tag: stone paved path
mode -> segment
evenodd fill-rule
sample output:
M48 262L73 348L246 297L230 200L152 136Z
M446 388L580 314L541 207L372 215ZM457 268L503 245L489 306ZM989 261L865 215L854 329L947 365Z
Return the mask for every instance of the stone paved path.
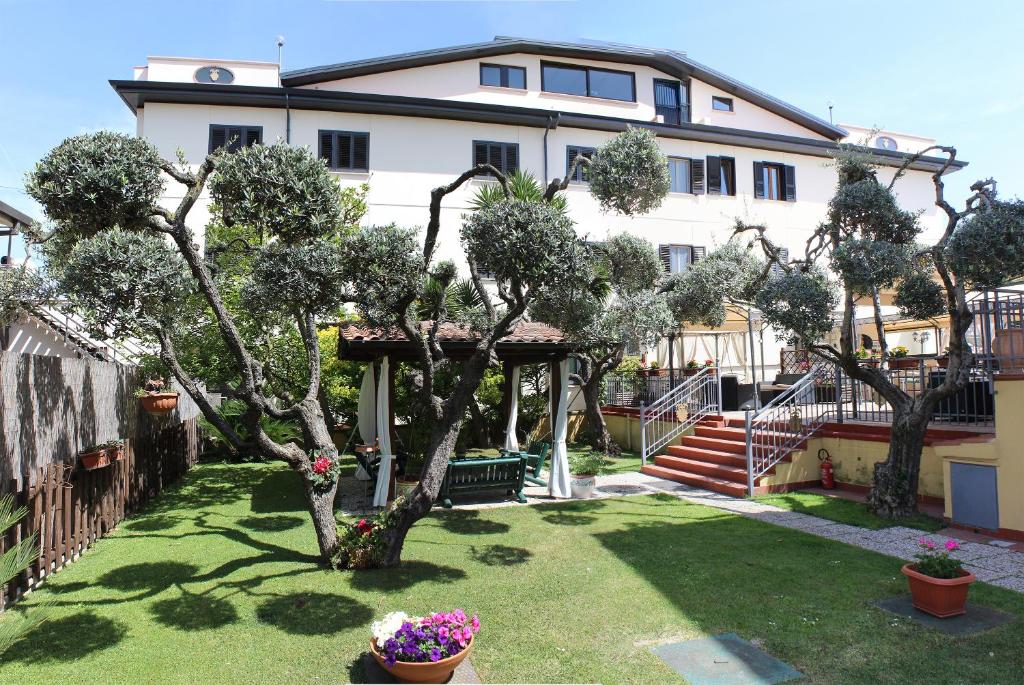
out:
M953 537L900 526L877 530L866 529L784 509L771 505L712 492L634 472L599 476L595 498L644 495L665 491L685 501L731 512L754 519L852 545L909 561L920 551L917 542L923 534L940 545ZM964 568L971 572L981 581L1019 592L1024 593L1024 554L1002 546L956 539L962 547L951 555L964 561ZM347 477L341 484L341 512L351 515L368 515L373 513L372 497L366 497L364 484ZM523 506L512 500L488 499L457 505L456 509L484 509L509 506ZM544 487L531 486L525 489L529 505L562 501L551 498Z

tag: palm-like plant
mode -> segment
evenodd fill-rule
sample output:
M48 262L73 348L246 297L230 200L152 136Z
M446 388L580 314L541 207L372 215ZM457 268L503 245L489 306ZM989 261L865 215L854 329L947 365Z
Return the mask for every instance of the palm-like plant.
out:
M532 174L517 170L507 177L509 193L514 199L534 203L543 201L544 189ZM504 192L499 183L489 183L479 187L470 202L471 209L478 210L492 205L506 198ZM566 211L567 205L564 195L558 194L552 198L549 204L560 211Z
M26 569L39 555L37 536L33 534L7 550L0 557L0 588L5 585ZM46 617L42 607L36 606L30 614L17 617L12 611L0 616L0 655ZM25 516L26 510L23 506L15 510L13 495L8 495L0 498L0 537Z

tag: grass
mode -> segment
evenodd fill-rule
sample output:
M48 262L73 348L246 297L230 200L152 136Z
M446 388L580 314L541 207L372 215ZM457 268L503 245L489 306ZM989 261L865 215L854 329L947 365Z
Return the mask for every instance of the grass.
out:
M8 653L0 666L0 683L310 683L361 680L360 656L367 648L369 622L390 610L422 611L458 607L479 612L484 625L471 660L485 682L673 683L682 681L649 650L654 644L734 631L804 672L809 683L1014 683L1024 668L1024 621L1019 620L974 638L954 638L879 611L867 602L907 591L899 560L661 495L470 511L439 512L418 523L410 534L402 569L356 573L323 571L314 559L315 544L295 476L281 466L205 464L52 580L24 604L50 599L57 603L50 621ZM980 583L971 588L972 601L1024 616L1023 595Z
M614 457L606 456L604 460L604 464L598 475L604 475L628 472L639 472L641 461L639 454L623 450L619 455ZM466 454L473 457L498 457L498 449L469 449ZM576 443L567 445L567 453L571 455L578 452L587 452L591 450L587 445ZM550 467L550 459L546 463L545 469Z
M874 530L886 528L899 525L930 532L934 532L945 527L942 521L921 513L899 520L892 520L879 517L869 512L864 503L815 493L794 492L756 497L757 501L791 511L803 513L838 522Z

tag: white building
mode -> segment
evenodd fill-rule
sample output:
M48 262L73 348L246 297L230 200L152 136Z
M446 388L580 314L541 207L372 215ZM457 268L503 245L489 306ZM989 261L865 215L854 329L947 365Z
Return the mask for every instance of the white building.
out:
M829 158L841 141L868 143L886 181L908 156L933 142L916 136L834 125L698 63L681 52L604 44L580 45L500 37L488 42L303 69L279 74L277 64L250 61L152 57L128 79L110 83L137 116L137 130L171 160L180 147L189 163L198 164L213 148L234 137L241 144L280 141L306 146L325 159L343 185L370 183L368 223L426 224L430 191L484 159L503 169L522 168L544 181L565 175L568 160L581 149L595 148L629 125L652 128L670 162L673 190L657 212L629 219L601 212L582 179L567 190L570 210L580 232L595 239L625 229L661 246L668 268L679 269L727 240L736 217L770 226L769 236L794 254L801 253L810 231L821 221L837 180ZM928 156L915 161L897 189L903 207L921 211L929 232L941 230L930 176L944 161ZM475 180L444 200L439 257L461 258L457 231L473 191L487 180ZM200 236L208 217L204 200L193 210L190 224ZM767 365L778 359L774 336L765 336ZM173 207L182 191L169 181L166 204Z

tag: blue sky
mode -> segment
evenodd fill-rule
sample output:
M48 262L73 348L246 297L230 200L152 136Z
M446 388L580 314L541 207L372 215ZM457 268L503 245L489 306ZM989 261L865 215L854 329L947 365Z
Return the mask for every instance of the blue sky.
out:
M288 69L484 40L499 34L565 40L592 39L679 49L701 62L827 119L827 102L834 102L834 120L929 136L958 148L959 156L972 164L947 182L952 198L963 199L972 180L994 175L1004 196L1024 195L1024 169L1019 161L1024 147L1024 3L988 2L982 9L959 1L830 3L667 0L663 2L496 2L362 2L322 0L213 0L52 2L48 0L0 0L0 29L4 38L0 60L0 199L36 217L39 210L21 189L24 175L45 152L67 136L105 128L134 131L134 118L107 83L110 78L131 78L131 68L150 54L276 60L276 35L285 36L284 67Z

